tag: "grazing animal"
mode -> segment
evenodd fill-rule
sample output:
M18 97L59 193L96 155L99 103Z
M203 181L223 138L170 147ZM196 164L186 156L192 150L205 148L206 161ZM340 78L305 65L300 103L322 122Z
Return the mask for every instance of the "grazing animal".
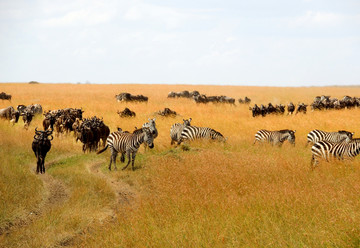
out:
M22 116L24 124L24 128L27 130L34 116L34 113L32 111L26 110L21 114L20 115Z
M298 105L295 115L299 113L303 113L306 114L307 110L307 106L309 106L303 103L302 103L298 104Z
M259 130L255 135L255 139L253 144L255 144L257 141L262 142L267 142L273 145L283 146L282 145L285 140L288 140L291 144L295 145L295 134L296 130L292 130L284 129L286 130L273 131L263 130Z
M52 130L44 131L38 131L36 127L35 130L35 134L34 139L32 143L32 149L34 152L37 159L37 166L36 173L45 173L45 166L44 166L46 154L48 153L51 148L51 141L53 138L52 134ZM50 135L51 139L48 139Z
M173 125L172 126L170 130L171 144L172 146L175 142L179 142L181 137L181 134L183 130L186 126L190 126L192 118L188 118L190 119L183 119L183 123L176 123Z
M328 162L332 159L336 159L341 160L348 159L350 160L356 157L360 152L360 139L353 139L350 143L343 142L339 143L335 143L327 141L321 141L314 144L311 149L312 153L311 166L312 170L316 167L319 162L319 159L323 159Z
M295 110L295 106L291 101L287 106L288 115L292 115Z
M9 94L4 93L6 92L1 92L0 95L0 99L5 100L9 100L11 103L11 99L13 97Z
M1 109L0 110L0 118L1 118L5 119L10 120L12 119L12 115L15 111L15 109L11 106L9 106L9 107Z
M316 142L323 141L327 141L335 143L339 143L344 141L348 143L349 142L351 141L354 134L354 133L349 132L344 130L340 130L337 132L327 132L319 130L312 130L307 136L307 145L310 143L315 144Z
M126 166L121 169L125 170L132 161L132 168L134 171L134 165L136 154L139 148L142 143L146 142L150 148L154 147L153 141L154 139L153 135L149 128L143 128L138 131L137 129L134 133L116 132L111 133L107 139L107 145L101 150L96 153L99 154L105 151L109 146L111 150L111 155L110 159L109 170L111 170L111 165L113 161L115 170L117 170L116 163L116 158L118 153L122 154L121 162L125 162L125 157L122 155L126 154L128 158L128 162Z
M186 126L185 126L181 134L180 140L179 140L177 144L179 145L183 142L189 140L191 141L197 139L206 139L215 140L219 141L226 142L227 138L226 138L219 132L211 128L207 127Z

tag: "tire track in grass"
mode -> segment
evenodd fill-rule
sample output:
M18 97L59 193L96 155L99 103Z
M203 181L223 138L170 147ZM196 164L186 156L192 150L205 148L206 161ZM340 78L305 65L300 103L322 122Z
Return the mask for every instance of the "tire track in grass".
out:
M113 210L112 216L115 217L117 212L122 211L125 206L127 206L132 205L136 203L138 198L138 195L133 187L123 181L115 179L101 171L101 168L100 168L103 164L103 162L96 162L94 163L86 165L89 172L106 181L107 183L113 191L115 195L115 207Z
M14 231L30 224L36 219L40 217L47 211L48 211L55 206L58 206L62 204L69 198L68 189L62 182L54 178L50 174L44 173L46 174L37 174L38 178L40 178L43 184L44 188L42 200L38 205L33 207L24 217L20 218L8 223L5 227L0 228L0 237L3 235L8 235ZM53 165L60 162L63 158L50 161L47 165L47 169ZM29 165L29 168L32 173L36 174L36 170Z

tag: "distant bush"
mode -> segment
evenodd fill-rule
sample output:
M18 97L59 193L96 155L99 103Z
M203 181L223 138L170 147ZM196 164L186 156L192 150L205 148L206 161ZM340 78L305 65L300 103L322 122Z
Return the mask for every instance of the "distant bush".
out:
M29 84L39 84L39 82L35 81L30 81Z

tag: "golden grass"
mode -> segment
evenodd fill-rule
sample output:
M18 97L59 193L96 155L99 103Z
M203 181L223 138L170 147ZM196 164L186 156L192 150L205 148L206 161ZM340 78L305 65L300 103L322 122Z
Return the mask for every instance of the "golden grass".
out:
M106 151L102 155L82 154L80 142L76 144L72 136L55 137L46 161L54 161L46 173L66 186L68 193L67 200L51 207L31 222L21 227L10 229L10 234L0 236L0 246L11 247L27 246L31 247L65 245L84 247L308 247L358 247L360 243L359 161L340 163L321 163L315 171L310 171L310 147L305 147L307 133L315 128L332 131L343 129L360 133L358 122L359 109L335 111L310 112L306 115L286 116L272 116L252 118L247 105L197 105L189 99L167 99L168 91L197 90L208 95L226 95L236 98L249 96L253 103L286 103L290 101L310 103L316 95L324 94L339 98L345 95L360 96L360 88L353 87L301 88L159 85L135 85L1 84L1 90L13 95L11 105L39 103L47 110L69 107L81 107L85 110L84 117L95 116L103 117L113 132L117 126L130 131L136 126L140 126L157 111L167 107L182 115L175 118L158 117L156 122L159 132L154 149L146 152L141 147L135 161L136 171L107 171L110 153ZM30 210L40 208L47 190L41 176L34 175L35 161L31 148L34 126L42 127L42 117L34 120L28 131L24 130L22 120L12 128L7 122L0 121L0 157L5 158L0 168L0 195L1 199L0 228L9 223L26 217ZM171 125L189 117L193 118L192 125L212 127L229 139L227 143L196 142L190 145L190 151L184 151L170 146L169 132ZM273 130L288 128L296 130L296 147L286 144L281 148L264 145L252 145L256 131L263 128ZM118 209L115 216L111 213L115 208L117 192L108 181L125 183L136 195ZM149 96L149 103L117 103L114 96L122 91ZM136 118L120 119L116 112L127 107L136 112ZM101 163L102 177L87 168L93 163ZM2 101L0 109L11 104L7 101ZM111 221L107 221L106 217L116 217ZM118 168L124 166L118 162Z

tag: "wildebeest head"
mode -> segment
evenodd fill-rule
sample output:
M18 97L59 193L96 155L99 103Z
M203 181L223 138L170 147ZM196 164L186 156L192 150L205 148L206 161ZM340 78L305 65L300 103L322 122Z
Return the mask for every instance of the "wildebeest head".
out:
M44 141L49 140L50 142L53 138L52 134L53 130L42 131L38 131L36 126L35 131L34 140L39 141ZM50 139L49 137L50 135Z

